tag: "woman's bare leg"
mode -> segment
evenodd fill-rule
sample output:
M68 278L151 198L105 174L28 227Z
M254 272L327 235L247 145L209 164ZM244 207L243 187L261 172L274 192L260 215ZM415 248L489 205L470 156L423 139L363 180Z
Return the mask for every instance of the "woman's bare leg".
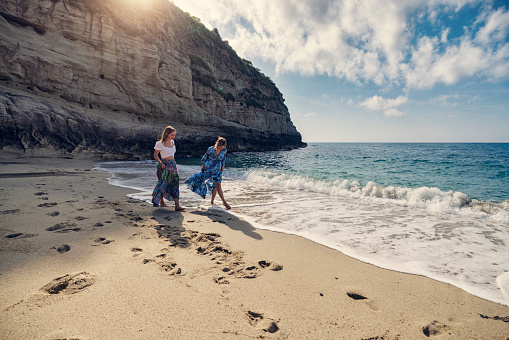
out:
M217 193L217 189L213 189L212 191L211 204L212 205L214 205L214 201Z
M217 182L213 184L216 186L217 190L217 192L222 200L222 201L224 205L227 210L230 210L231 208L228 204L224 198L223 192L222 190L221 183Z
M179 203L179 199L177 198L174 199L175 203L175 209L176 211L180 210L184 210L186 208L182 208Z
M167 206L164 201L163 197L161 194L160 202L160 206L163 207L167 207Z

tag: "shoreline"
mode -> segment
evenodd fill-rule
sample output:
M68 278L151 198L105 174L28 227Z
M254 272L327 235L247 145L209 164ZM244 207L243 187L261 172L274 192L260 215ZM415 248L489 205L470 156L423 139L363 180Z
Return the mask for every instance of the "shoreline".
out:
M390 202L340 195L332 195L307 188L296 203L280 204L284 202L293 202L291 196L301 191L293 187L273 196L267 193L283 188L285 183L272 182L267 187L256 176L247 180L235 169L224 178L231 182L225 186L234 208L230 213L251 223L255 228L275 231L301 236L369 264L398 272L423 276L458 287L477 297L509 307L508 291L509 275L502 274L508 270L507 264L498 262L507 252L503 245L507 242L506 223L447 212L423 211L421 207L403 206ZM111 184L142 191L133 193L129 196L150 203L151 187L142 184L153 181L150 164L145 162L120 162L117 166L98 163L96 168L112 173ZM187 207L208 209L207 200L202 200L185 188L181 188L182 200ZM179 164L181 179L186 178L195 171L190 164ZM265 193L257 197L246 198L250 193L249 184ZM307 200L318 203L309 209L301 203L297 208L291 206ZM486 235L481 241L474 235ZM301 223L298 216L306 215ZM421 248L419 239L425 239ZM264 196L276 198L265 200ZM273 214L274 209L282 214ZM258 189L256 183L262 183ZM358 209L354 214L349 212Z
M453 286L420 276L383 269L352 258L336 250L299 236L256 228L251 224L228 213L214 209L174 212L172 208L154 208L143 202L125 197L134 190L107 184L108 173L92 170L94 162L86 160L29 158L12 160L4 159L0 164L2 188L0 242L1 336L10 339L55 339L69 337L84 339L136 338L157 339L176 337L188 339L213 338L253 338L394 339L424 339L434 335L458 339L506 339L509 335L509 307L484 300Z

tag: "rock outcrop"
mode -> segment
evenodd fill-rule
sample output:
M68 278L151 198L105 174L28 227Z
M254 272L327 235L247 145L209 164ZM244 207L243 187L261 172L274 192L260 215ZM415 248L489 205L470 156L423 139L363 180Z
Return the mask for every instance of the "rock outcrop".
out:
M273 82L246 60L241 59L229 45L221 39L217 30L211 31L167 0L0 0L0 149L31 155L48 154L119 159L145 159L151 156L154 144L167 124L177 128L178 155L183 156L199 156L220 135L227 138L230 151L257 151L287 149L305 146L291 119L282 95Z

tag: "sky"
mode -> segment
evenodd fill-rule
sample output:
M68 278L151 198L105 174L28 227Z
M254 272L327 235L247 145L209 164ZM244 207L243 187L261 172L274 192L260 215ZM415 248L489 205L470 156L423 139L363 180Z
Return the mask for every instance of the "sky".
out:
M509 1L446 0L172 0L175 5L197 18L209 29L217 28L223 40L227 41L240 57L251 61L255 67L271 78L282 93L294 124L306 142L509 142Z

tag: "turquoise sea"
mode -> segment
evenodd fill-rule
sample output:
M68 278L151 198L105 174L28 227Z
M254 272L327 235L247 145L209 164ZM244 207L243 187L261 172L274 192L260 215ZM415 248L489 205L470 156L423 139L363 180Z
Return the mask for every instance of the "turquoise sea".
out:
M454 285L482 298L509 306L509 194L509 144L461 143L308 143L308 147L298 150L257 153L233 153L228 155L223 186L227 200L233 208L231 213L243 218L257 227L302 236L379 267L425 276ZM128 196L149 202L155 182L155 160L133 162L117 162L97 163L97 169L112 173L110 184L140 190ZM188 190L182 182L181 188L181 205L202 209L218 209ZM177 158L181 182L201 168L200 158Z

